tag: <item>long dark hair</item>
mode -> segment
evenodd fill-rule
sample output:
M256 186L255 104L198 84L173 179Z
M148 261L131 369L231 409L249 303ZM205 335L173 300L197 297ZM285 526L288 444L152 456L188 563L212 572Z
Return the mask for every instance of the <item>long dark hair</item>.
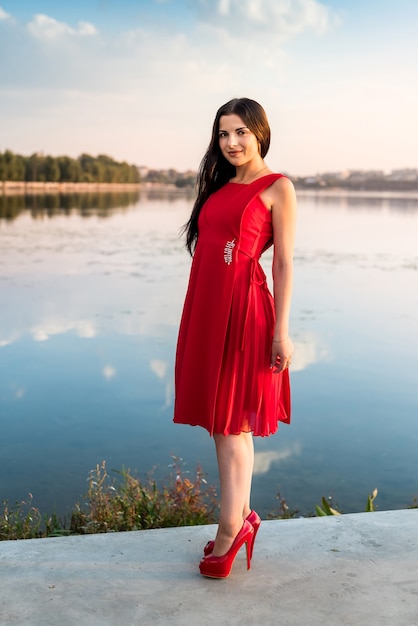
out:
M211 141L199 167L197 179L197 197L190 217L184 228L186 236L186 246L191 255L193 255L198 236L198 220L201 209L209 196L228 182L236 173L235 167L228 162L222 154L219 145L219 123L221 116L234 114L238 115L249 129L256 137L259 143L260 154L262 158L267 154L270 143L270 129L266 114L262 106L255 101L247 98L235 98L220 107L217 112L213 125Z

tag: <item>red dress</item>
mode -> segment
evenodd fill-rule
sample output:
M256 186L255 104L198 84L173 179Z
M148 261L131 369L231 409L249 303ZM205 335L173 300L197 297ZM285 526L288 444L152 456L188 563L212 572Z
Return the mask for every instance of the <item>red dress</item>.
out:
M238 434L242 431L265 437L277 431L279 421L290 423L290 387L288 370L274 374L270 368L271 348L275 317L273 298L266 284L266 277L259 263L260 255L273 244L273 236L271 212L264 205L258 194L283 175L269 174L249 184L228 183L211 195L201 210L198 225L199 234L191 271L179 332L176 357L174 422L202 426L211 433Z

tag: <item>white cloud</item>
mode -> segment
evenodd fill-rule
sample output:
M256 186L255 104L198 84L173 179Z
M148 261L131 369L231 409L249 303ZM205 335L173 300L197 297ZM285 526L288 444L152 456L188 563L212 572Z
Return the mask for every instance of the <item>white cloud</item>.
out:
M0 20L6 20L11 18L11 15L9 14L0 6Z
M117 158L156 167L196 168L209 139L211 122L217 108L232 97L247 96L260 101L267 111L274 136L268 159L269 167L294 174L308 174L329 169L401 167L416 160L416 145L410 132L416 128L415 40L406 40L404 46L382 44L375 31L365 34L362 48L356 49L357 36L350 31L352 22L343 23L330 2L318 0L197 0L184 2L186 20L171 18L175 2L171 0L170 19L165 20L162 2L153 23L152 10L145 21L133 20L110 33L87 22L61 22L46 15L33 17L29 26L14 19L1 20L0 57L11 61L0 65L0 134L3 146L27 155L40 149L53 154L108 153ZM341 21L341 50L334 29ZM329 37L319 39L316 35L329 31ZM397 119L397 124L385 124L386 119ZM292 47L283 43L293 39Z
M49 16L44 14L37 14L27 26L28 29L32 36L38 39L52 41L67 36L91 36L97 34L97 30L94 25L83 21L78 22L78 27L74 29L64 22L60 22Z
M299 443L295 443L295 444L281 451L261 451L255 453L254 464L254 475L260 475L268 472L273 464L287 459L295 455L298 456L301 454L301 447Z
M210 1L200 0L197 7L200 21L186 32L135 28L107 36L88 36L97 32L94 26L80 21L76 29L47 15L36 15L27 26L10 28L8 46L0 41L0 52L7 50L8 57L17 59L14 66L0 66L0 115L9 121L6 128L2 129L2 142L23 153L29 153L40 145L48 152L76 155L84 151L109 152L117 158L122 157L133 162L145 162L152 167L170 167L175 163L178 170L197 165L209 138L211 118L220 104L235 96L247 95L261 101L267 110L276 110L289 59L273 35L262 40L253 36L257 5L269 23L256 32L272 33L268 11L276 11L274 2L263 0L254 4L244 2L240 19L246 28L228 28L231 16L226 18L227 30L221 28L222 20L219 11L232 11L236 4L230 0L223 7L216 2L213 11ZM192 120L198 132L182 132L180 150L178 128L189 129L192 118L200 115L205 124ZM164 137L165 149L155 142L156 129ZM12 130L16 122L22 130L18 139ZM203 19L206 13L216 16L210 25ZM27 108L28 93L31 100L30 115ZM26 57L32 60L31 64L20 61ZM275 78L273 85L270 79L273 71ZM287 20L292 12L287 8ZM294 9L295 1L289 4Z
M291 372L301 371L314 364L330 358L328 347L315 335L312 333L303 333L305 334L294 341L294 355L292 359Z
M171 377L168 380L167 377L169 366L169 362L157 359L152 359L150 362L150 367L153 372L160 380L165 381L164 386L164 402L162 406L161 405L161 410L164 410L171 406L173 401L173 389Z
M77 335L81 338L92 338L96 336L96 329L94 325L91 321L87 320L81 320L75 323L75 327L77 332Z
M34 340L39 342L48 340L50 335L44 330L40 328L33 328L31 331Z
M311 30L318 34L323 34L338 24L339 20L337 14L328 7L316 0L214 0L197 0L198 12L199 17L207 24L211 24L219 29L227 31L229 36L234 39L239 38L246 34L251 33L251 35L273 33L279 38L283 40L307 30Z
M98 32L95 26L89 22L79 21L78 24L78 34L82 35L83 36L89 36L96 35Z
M51 336L68 333L69 332L75 330L78 336L82 338L92 338L96 336L96 330L94 324L88 320L83 320L73 321L62 319L49 319L31 328L30 331L34 340L40 342L49 340Z
M108 380L112 379L116 374L116 369L113 367L109 365L107 366L105 366L102 371L104 378L106 378Z
M168 368L168 363L165 361L160 360L156 359L152 359L150 363L150 367L152 371L156 374L158 378L163 379L167 376L166 375Z
M8 338L2 339L0 339L0 348L3 347L10 345L19 337L16 334Z

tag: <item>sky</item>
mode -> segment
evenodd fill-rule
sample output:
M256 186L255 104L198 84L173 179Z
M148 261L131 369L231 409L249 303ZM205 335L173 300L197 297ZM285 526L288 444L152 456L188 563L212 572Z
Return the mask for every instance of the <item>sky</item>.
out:
M216 109L232 98L245 96L257 100L265 107L272 130L272 143L266 162L272 169L296 176L353 169L386 170L418 166L418 2L413 0L117 0L0 0L0 151L7 149L26 155L38 152L55 155L107 154L116 159L154 168L196 169L208 145Z

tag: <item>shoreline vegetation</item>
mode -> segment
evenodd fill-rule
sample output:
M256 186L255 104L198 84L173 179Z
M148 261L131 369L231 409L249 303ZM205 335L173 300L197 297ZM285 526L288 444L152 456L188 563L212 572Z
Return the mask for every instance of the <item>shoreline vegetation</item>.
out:
M54 182L46 181L42 182L24 181L0 181L0 195L6 196L23 195L51 195L77 193L83 194L116 192L153 191L165 191L183 193L194 193L194 184L180 186L173 183L149 182L145 181L136 183L70 182ZM307 186L298 184L297 180L292 179L299 195L314 193L318 195L334 195L343 196L349 194L353 196L379 197L381 196L394 198L406 197L412 199L418 199L418 184L416 189L396 188L377 188L329 186Z
M167 169L155 169L117 161L105 154L94 156L84 153L76 158L65 156L54 157L37 152L29 156L20 155L8 150L0 153L0 192L4 195L24 193L52 193L112 191L143 188L147 189L194 190L196 185L197 172L192 170L179 172L173 168ZM293 182L297 190L346 192L347 191L370 193L383 192L418 193L418 168L404 168L389 171L377 170L349 170L319 173L307 176L295 176L285 172Z
M134 191L139 190L145 186L140 183L116 183L94 182L57 182L45 181L41 182L35 181L0 181L0 189L4 195L33 194L44 194L81 193L113 192L122 191Z
M0 540L10 540L80 534L110 532L215 523L217 507L215 489L207 485L202 469L198 468L193 477L180 466L179 460L174 459L172 474L167 481L159 483L152 478L144 482L131 475L130 471L122 468L113 479L108 473L104 462L90 472L88 491L81 503L76 503L68 519L62 519L55 513L43 515L35 505L31 493L26 500L11 504L3 499L0 509ZM66 157L46 157L37 154L24 158L7 151L0 155L0 200L3 195L5 210L0 206L0 218L13 218L20 209L12 206L16 200L20 205L23 196L36 197L40 213L45 207L52 212L70 201L70 194L83 194L82 210L87 214L89 209L98 205L105 212L113 204L108 197L114 192L122 192L124 196L123 205L128 206L137 199L140 191L179 193L193 193L196 180L196 172L179 173L175 170L151 170L117 162L103 154L98 157L83 155L77 159ZM402 170L388 175L377 172L355 172L303 178L291 177L299 193L305 194L386 196L418 199L418 170ZM269 515L269 519L288 519L300 516L299 511L290 508L284 498L277 494L278 508ZM309 516L335 515L341 512L332 498L323 497ZM374 511L377 489L367 496L366 511ZM407 508L418 508L418 501L415 497Z
M168 479L158 482L151 476L145 482L132 475L129 469L113 470L116 476L112 478L109 474L104 460L89 472L88 489L81 504L77 503L70 514L70 518L62 520L56 513L44 515L34 506L32 494L28 494L28 499L11 505L3 499L0 515L0 541L115 532L211 524L217 521L217 496L215 488L207 483L201 467L197 466L194 476L184 469L183 460L173 456L172 472ZM298 517L318 517L343 514L331 497L323 497L320 504L315 505L314 512L301 516L298 510L290 508L284 498L277 493L278 507L268 515L268 519L290 519ZM376 487L366 498L365 512L375 512ZM418 508L418 501L415 497L407 508Z

